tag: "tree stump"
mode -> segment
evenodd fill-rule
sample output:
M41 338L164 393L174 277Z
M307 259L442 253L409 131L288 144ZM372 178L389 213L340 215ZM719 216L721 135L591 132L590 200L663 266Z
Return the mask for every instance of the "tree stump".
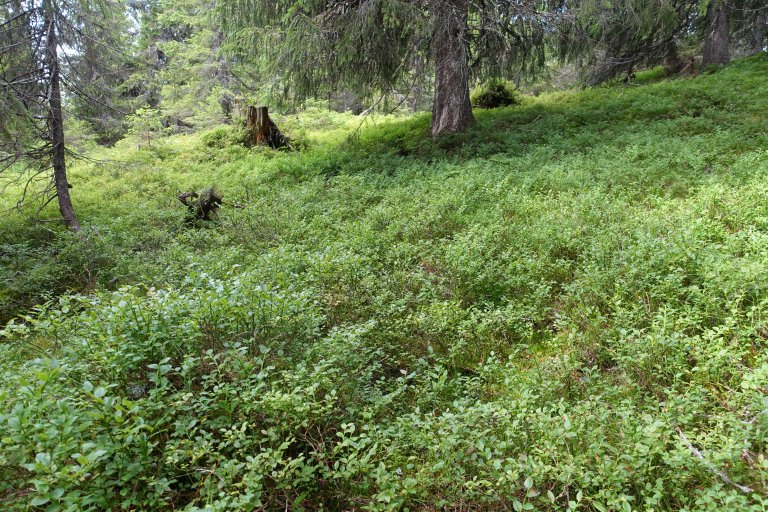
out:
M249 147L260 145L265 145L277 149L288 146L288 140L279 130L268 114L268 107L263 106L259 107L249 106L247 110L246 123L247 137L246 142Z
M199 194L195 192L186 192L179 195L178 198L189 210L188 221L192 222L196 220L212 220L211 216L215 217L223 200L223 195L215 188L210 188L203 191Z

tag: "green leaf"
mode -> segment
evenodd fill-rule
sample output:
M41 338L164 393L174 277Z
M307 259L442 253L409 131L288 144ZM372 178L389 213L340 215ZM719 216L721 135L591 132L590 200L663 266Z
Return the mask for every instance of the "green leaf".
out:
M88 460L92 462L95 461L107 453L107 451L105 450L96 450L88 454Z
M50 498L46 496L36 496L30 500L30 504L34 506L40 506L45 504L49 502Z

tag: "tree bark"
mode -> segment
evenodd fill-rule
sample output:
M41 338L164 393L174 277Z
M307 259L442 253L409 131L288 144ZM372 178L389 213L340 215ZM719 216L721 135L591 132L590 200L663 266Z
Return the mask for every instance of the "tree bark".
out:
M763 51L765 47L766 30L768 27L768 6L763 7L758 9L757 15L755 19L752 36L752 49L755 54Z
M58 58L58 45L55 20L55 13L52 12L53 6L48 4L43 6L43 14L46 31L47 66L50 77L48 102L50 111L48 120L51 140L51 159L53 170L54 183L60 211L63 220L68 229L75 231L80 231L80 225L72 204L69 191L69 185L66 172L65 147L60 79L60 64Z
M247 110L246 119L246 128L248 135L247 144L251 147L258 145L267 145L275 149L287 146L288 142L271 119L268 113L268 107L263 106L259 107L249 106Z
M729 43L729 7L726 0L710 0L707 8L706 21L705 37L702 61L702 66L727 64L730 60Z
M432 0L431 7L434 20L433 37L435 48L435 86L431 132L432 137L448 133L462 131L476 124L471 107L469 89L469 66L466 40L468 11L468 0Z

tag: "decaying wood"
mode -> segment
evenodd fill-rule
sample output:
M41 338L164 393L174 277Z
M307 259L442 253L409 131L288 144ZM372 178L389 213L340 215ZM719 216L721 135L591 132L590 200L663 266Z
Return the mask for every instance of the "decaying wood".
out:
M264 145L277 149L289 146L287 138L282 134L270 117L268 111L268 107L263 106L259 107L249 106L247 110L246 120L247 144L250 147Z
M216 215L223 201L223 195L215 188L210 188L203 191L199 194L195 192L185 192L179 195L178 199L188 208L191 220L212 220L212 216Z

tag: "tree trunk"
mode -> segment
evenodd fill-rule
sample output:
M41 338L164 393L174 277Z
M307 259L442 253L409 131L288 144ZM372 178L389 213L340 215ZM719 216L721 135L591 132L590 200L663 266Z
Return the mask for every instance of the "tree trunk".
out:
M465 38L467 30L468 0L432 0L431 7L434 23L433 39L435 47L435 87L432 117L431 136L437 136L447 133L462 131L476 124L472 111L469 92L469 72L467 46Z
M710 0L708 7L707 6L705 37L702 61L702 66L727 64L730 60L729 45L729 7L726 0Z
M678 74L685 68L686 64L681 58L678 52L677 46L674 40L669 42L664 50L663 64L665 71L669 74Z
M246 121L246 128L248 135L247 144L251 147L258 145L267 145L275 149L287 146L288 142L268 115L268 107L259 107L249 106L247 110Z
M766 29L768 28L768 6L763 7L758 9L752 35L752 49L754 53L758 53L764 50L765 46Z
M73 231L80 231L80 225L73 208L69 192L69 185L66 173L65 148L60 82L60 67L58 57L58 46L55 22L55 14L50 10L54 7L49 4L43 8L44 22L46 26L47 67L50 74L49 95L48 100L50 111L48 120L51 140L51 158L55 188L61 215L67 228Z

